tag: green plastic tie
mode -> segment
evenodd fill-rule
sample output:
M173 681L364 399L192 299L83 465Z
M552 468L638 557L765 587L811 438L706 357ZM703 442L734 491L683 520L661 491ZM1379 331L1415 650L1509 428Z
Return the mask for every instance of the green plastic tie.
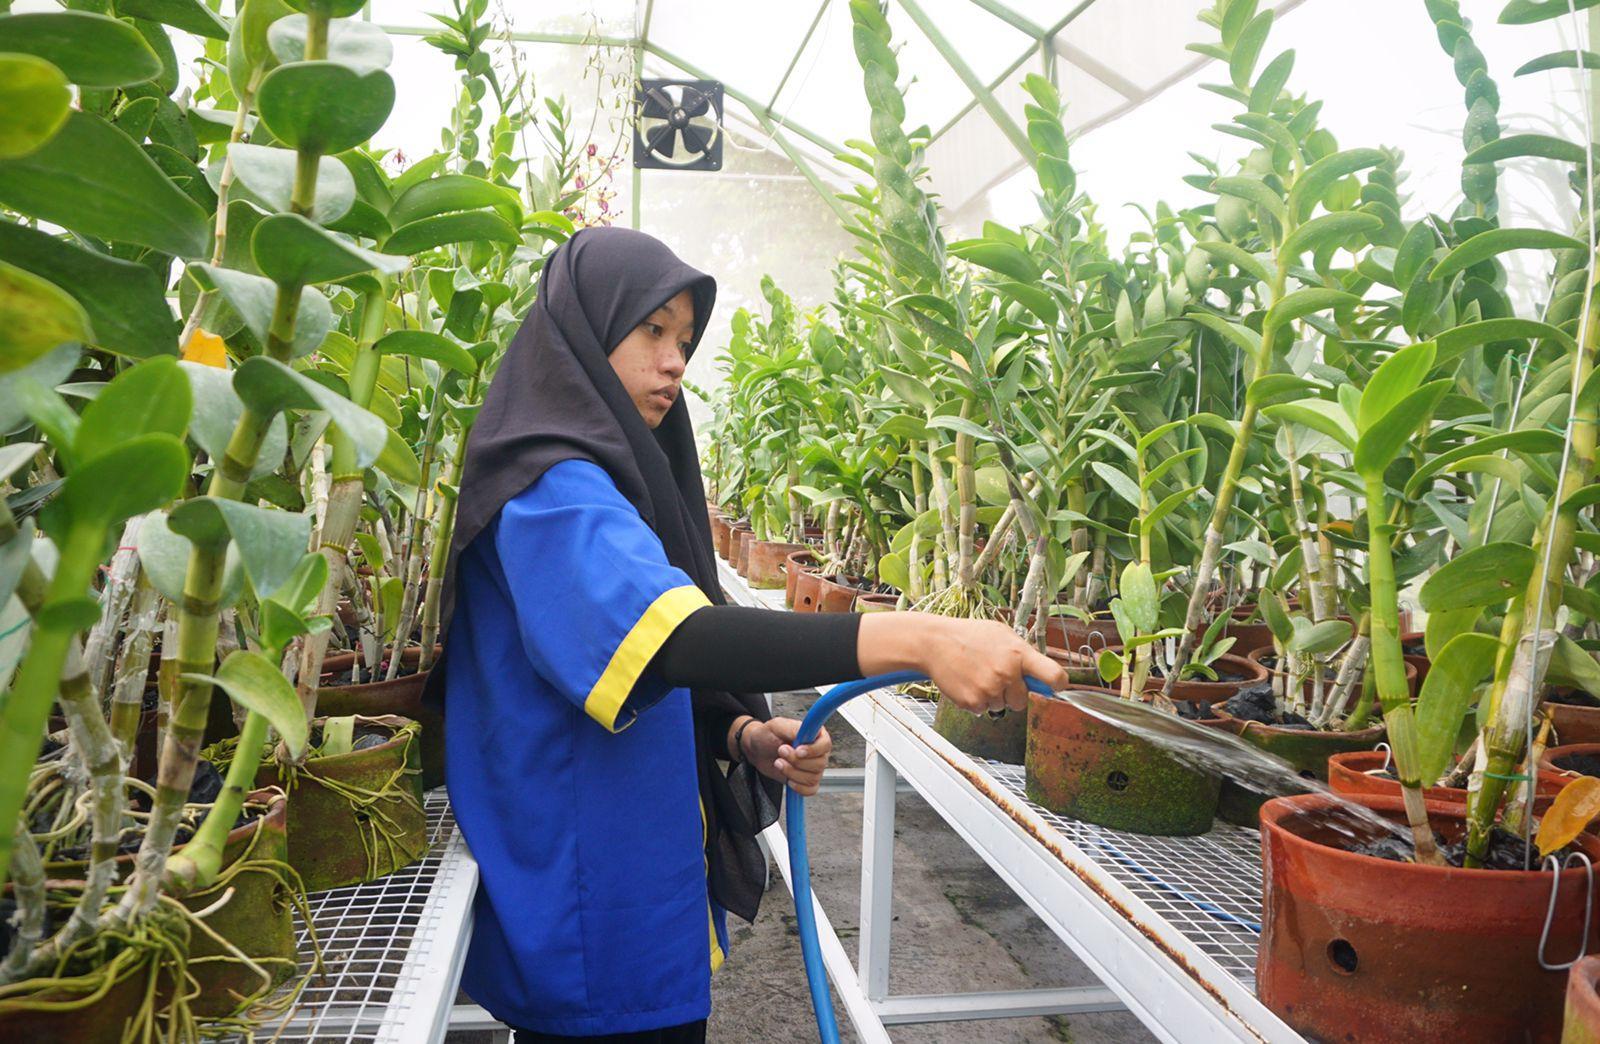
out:
M1525 781L1532 781L1532 776L1525 774L1502 774L1493 772L1485 769L1482 774L1487 777L1508 781L1516 782Z

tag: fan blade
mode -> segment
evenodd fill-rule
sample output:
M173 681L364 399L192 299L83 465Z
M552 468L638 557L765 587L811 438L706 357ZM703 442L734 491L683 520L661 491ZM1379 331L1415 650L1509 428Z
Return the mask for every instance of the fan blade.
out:
M706 94L697 90L685 88L683 106L686 114L691 117L702 115L710 108L710 100Z
M697 155L705 153L712 139L712 134L703 128L695 125L690 125L682 128L681 133L684 144L687 150Z
M644 94L641 110L641 116L666 119L674 106L669 97L658 87L653 87Z
M668 123L664 123L649 131L645 138L646 145L649 151L656 154L665 156L670 154L668 150L674 133L672 126Z

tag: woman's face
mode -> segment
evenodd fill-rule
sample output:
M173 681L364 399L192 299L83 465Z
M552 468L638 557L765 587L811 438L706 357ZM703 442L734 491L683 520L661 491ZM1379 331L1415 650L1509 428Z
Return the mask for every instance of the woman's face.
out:
M657 427L678 397L694 332L693 300L689 290L684 290L653 312L623 339L609 355L610 362L645 422L652 429Z

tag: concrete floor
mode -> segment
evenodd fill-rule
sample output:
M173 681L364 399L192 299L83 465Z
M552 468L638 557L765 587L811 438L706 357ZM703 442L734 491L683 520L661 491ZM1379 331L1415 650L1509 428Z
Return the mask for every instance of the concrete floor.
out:
M960 838L914 793L897 798L891 994L919 994L1097 985L1097 980ZM755 924L730 919L731 957L713 979L713 1011L707 1040L717 1044L816 1040L790 895L774 868L770 890ZM808 803L814 888L846 948L853 953L858 925L862 795L835 793ZM1132 1015L1121 1012L893 1027L891 1037L906 1044L969 1044L976 1041L1010 1044L1131 1044L1155 1040ZM835 735L835 766L862 766L863 740L841 721ZM810 700L794 694L775 697L777 713L800 717ZM488 1038L477 1034L451 1033L448 1044L475 1044ZM842 1028L845 1041L855 1040L847 1023Z

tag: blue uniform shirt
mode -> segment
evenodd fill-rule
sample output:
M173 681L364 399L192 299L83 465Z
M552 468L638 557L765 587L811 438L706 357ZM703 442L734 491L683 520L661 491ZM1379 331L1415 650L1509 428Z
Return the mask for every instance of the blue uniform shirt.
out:
M588 461L559 462L506 506L459 558L458 594L446 665L449 726L445 739L450 795L461 830L481 870L473 935L462 983L474 1000L508 1024L559 1036L629 1033L693 1022L710 1014L710 975L727 945L722 913L708 898L689 692L650 676L645 667L675 627L708 601L685 573L669 564L660 541L601 468Z

